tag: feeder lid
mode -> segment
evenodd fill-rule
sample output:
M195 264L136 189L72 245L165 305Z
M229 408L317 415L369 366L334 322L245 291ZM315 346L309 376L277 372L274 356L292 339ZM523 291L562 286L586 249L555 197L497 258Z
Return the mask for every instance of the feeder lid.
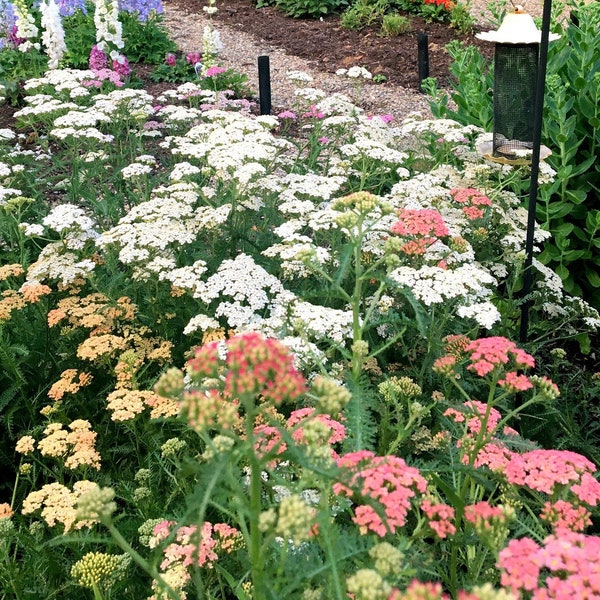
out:
M514 12L507 13L497 31L493 31L483 32L476 34L477 38L485 41L508 44L539 44L541 41L541 31L537 28L533 19L530 15L523 10L522 6L516 6ZM554 41L560 38L558 34L549 33L549 41Z

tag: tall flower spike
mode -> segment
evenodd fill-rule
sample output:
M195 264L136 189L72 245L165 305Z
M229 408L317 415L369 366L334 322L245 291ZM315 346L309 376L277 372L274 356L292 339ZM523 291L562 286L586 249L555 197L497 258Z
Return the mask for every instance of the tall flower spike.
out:
M43 0L40 4L40 8L42 15L41 23L43 28L42 41L46 49L49 58L48 65L48 69L58 69L59 63L67 49L65 41L65 35L59 10L55 0Z

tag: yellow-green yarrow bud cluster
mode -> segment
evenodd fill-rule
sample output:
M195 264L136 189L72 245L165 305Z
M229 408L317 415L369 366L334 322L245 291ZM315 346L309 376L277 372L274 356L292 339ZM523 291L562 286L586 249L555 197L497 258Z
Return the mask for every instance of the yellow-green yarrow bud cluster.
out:
M366 191L360 191L335 200L332 204L332 209L340 212L350 210L364 215L369 213L378 208L384 213L390 212L392 210L389 204L382 201L378 196Z
M350 401L351 395L349 390L332 379L320 376L313 381L312 388L313 393L317 396L317 407L318 411L333 416L337 415Z
M334 218L334 222L338 225L339 228L349 230L355 228L359 221L359 216L353 213L341 213Z
M276 533L286 540L291 540L294 545L298 546L303 542L309 539L314 521L314 515L315 511L298 495L291 495L282 499L279 507L277 524L275 529Z
M258 521L258 527L260 531L264 533L270 531L274 528L277 521L277 512L272 508L267 510L260 513Z
M154 535L154 529L158 524L163 522L165 520L161 518L154 519L150 519L144 522L138 529L139 536L139 540L142 545L146 547L150 547L150 540Z
M11 518L6 517L4 518L0 518L0 540L5 539L12 535L15 529L14 524Z
M135 489L133 494L133 498L135 502L139 502L152 496L152 493L151 489L145 486L142 486Z
M113 555L97 552L90 552L85 555L71 567L71 575L76 582L80 585L91 589L95 586L105 588L110 587L113 581L113 575L119 568L122 558L121 556Z
M302 431L302 441L309 446L313 446L326 445L331 434L330 428L326 424L319 420L316 419L312 419L304 424Z
M463 253L469 249L469 245L467 241L463 238L459 236L455 236L450 239L449 244L450 249L456 252Z
M370 569L361 569L353 575L347 578L347 586L348 592L354 594L355 600L387 600L388 597L392 590L391 586L387 583L377 571Z
M115 493L112 488L102 488L96 485L95 487L80 496L77 502L77 513L76 511L77 520L96 521L103 522L109 520L112 514L117 508L114 501Z
M361 340L356 340L352 345L351 349L353 354L362 357L368 356L369 350L368 342Z
M401 253L402 249L406 242L406 241L401 238L397 237L389 237L386 241L384 245L384 253L387 255L397 255Z
M228 453L232 449L235 444L235 441L229 437L221 435L217 435L212 439L211 444L207 446L202 455L202 459L206 461L211 461L216 455Z
M174 367L168 369L158 380L154 388L155 393L166 398L178 398L183 393L185 386L184 379L184 375L182 371Z
M164 442L161 446L161 456L164 458L170 458L174 457L182 451L187 447L187 442L178 438L171 438Z
M480 600L517 600L517 596L507 589L494 589L490 583L487 583L480 586L477 586L471 590L471 593Z
M30 463L22 463L19 467L19 473L22 475L29 475L32 471L32 464Z
M304 591L302 595L302 600L324 600L323 594L323 590L320 588L312 588Z
M400 397L406 399L416 398L422 395L422 388L410 378L405 376L401 377L394 376L378 385L378 389L388 404Z
M560 391L556 385L549 379L543 376L532 375L529 379L538 389L539 394L545 399L551 401L557 399L560 395Z
M137 471L134 476L135 481L140 484L145 483L146 483L150 480L151 474L151 473L150 469L142 468Z
M382 577L395 576L399 575L402 569L403 561L404 556L402 552L388 542L383 542L372 547L369 552L369 556L374 560L374 565L376 570Z

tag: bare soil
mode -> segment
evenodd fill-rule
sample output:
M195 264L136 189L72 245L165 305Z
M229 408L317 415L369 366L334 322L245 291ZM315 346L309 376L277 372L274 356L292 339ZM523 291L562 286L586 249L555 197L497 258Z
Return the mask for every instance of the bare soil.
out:
M383 75L390 83L413 89L419 88L417 35L424 34L428 35L429 75L438 79L439 87L447 87L450 80L449 70L450 58L444 47L451 41L457 39L478 47L488 56L494 51L492 45L478 40L472 35L462 35L448 25L439 23L427 23L419 17L410 17L410 28L406 33L392 37L381 35L381 28L378 24L359 30L351 30L342 26L340 15L331 15L318 19L292 19L274 7L265 7L257 9L253 0L220 0L217 5L219 11L212 17L216 23L223 23L232 28L241 30L293 55L309 61L319 70L332 73L339 68L357 65L365 67L373 74ZM193 15L202 11L204 3L198 0L169 0L169 6Z

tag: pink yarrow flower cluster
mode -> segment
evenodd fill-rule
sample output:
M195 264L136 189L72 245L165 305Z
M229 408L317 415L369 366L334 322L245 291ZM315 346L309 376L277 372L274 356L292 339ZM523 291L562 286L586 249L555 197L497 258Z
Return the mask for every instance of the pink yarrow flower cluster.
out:
M326 426L330 433L326 442L330 447L346 438L346 430L343 424L333 419L329 415L317 414L314 408L308 407L292 412L286 422L285 427L291 434L292 439L297 443L302 444L306 443L304 429L309 422L316 421ZM254 449L261 460L270 455L279 456L287 450L287 444L284 442L280 427L261 423L254 428ZM331 458L337 459L338 455L331 447ZM270 466L274 467L277 461L271 461Z
M528 537L510 541L507 547L500 552L498 564L502 572L501 584L512 589L515 593L524 592L533 600L566 600L600 598L600 592L600 537L562 530L559 534L548 536L541 546Z
M597 467L585 457L572 451L550 450L541 449L519 454L513 454L512 458L506 467L505 474L507 481L512 484L525 486L533 490L553 495L567 487L577 497L579 501L590 506L596 506L600 500L600 483L592 476Z
M472 188L456 188L450 191L450 193L454 200L462 206L462 211L469 220L474 220L482 218L485 214L484 210L480 207L488 207L492 205L492 201L488 197L477 190Z
M302 114L302 117L307 118L319 119L323 119L326 115L314 104L312 104L309 111L306 112Z
M293 356L283 344L277 340L264 338L260 333L250 332L227 340L222 347L221 342L211 342L197 349L194 357L186 363L188 370L193 379L216 378L225 372L224 393L225 397L233 399L249 394L256 396L277 406L286 401L293 401L307 391L306 379L293 367ZM220 357L223 352L225 357Z
M389 533L393 533L405 524L411 501L418 493L425 493L428 483L416 468L408 466L403 459L395 456L377 456L371 451L364 450L344 455L337 462L339 467L350 475L346 485L339 483L334 484L333 492L337 494L355 498L358 504L353 519L363 534L371 531L382 537ZM369 504L365 504L361 497L380 503L386 518L384 523L376 510Z
M480 338L469 343L466 348L466 352L470 355L471 364L467 368L475 372L482 377L490 373L498 367L506 367L510 365L514 365L514 369L523 369L535 366L535 361L533 357L521 349L512 341L504 337L496 336L497 337Z
M213 77L226 72L226 69L222 67L216 66L211 66L205 71L204 76L207 77Z
M453 522L455 518L455 511L453 507L442 503L434 504L429 500L426 499L421 502L421 509L428 519L428 525L439 538L444 539L456 533L456 528Z
M556 532L563 530L568 530L578 532L583 532L586 528L592 524L589 511L583 506L576 506L572 503L564 500L558 500L555 502L546 502L540 515L541 519L551 524Z
M172 521L164 520L155 526L148 545L152 548L158 547L165 540L173 540L163 548L163 559L160 565L161 572L178 588L182 590L191 578L191 568L196 566L211 569L220 556L229 553L240 546L242 538L241 533L236 529L224 523L216 523L204 522L202 526L178 526Z
M398 221L391 228L389 232L408 239L401 248L401 251L409 255L420 255L424 254L427 248L431 245L439 238L448 236L449 232L445 224L442 216L437 210L431 209L403 209L398 212Z
M465 506L465 520L473 525L477 532L483 532L490 531L499 524L503 525L507 519L506 511L501 507L493 506L487 501L481 501L475 504Z

